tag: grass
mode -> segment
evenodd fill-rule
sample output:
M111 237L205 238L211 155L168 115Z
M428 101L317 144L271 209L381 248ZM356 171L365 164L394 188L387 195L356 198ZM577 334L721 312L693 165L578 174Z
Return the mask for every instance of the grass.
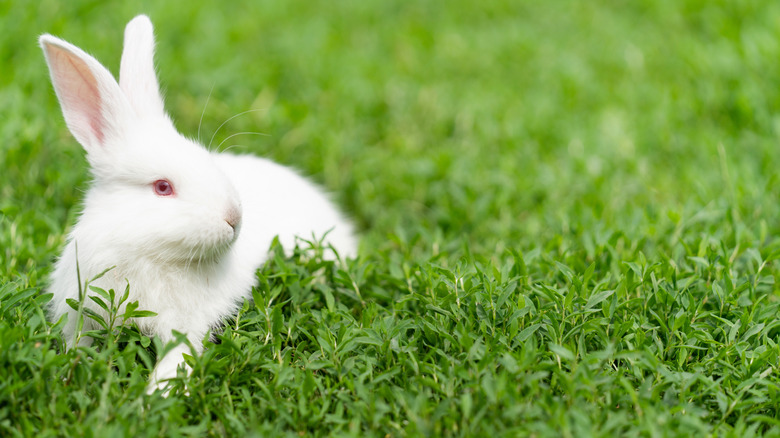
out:
M760 1L432 2L230 2L199 8L180 2L105 3L45 1L35 7L17 2L0 2L0 345L0 436L201 436L780 436L780 326L776 277L780 268L780 183L775 168L780 159L780 3ZM127 326L105 334L95 346L62 353L61 324L45 320L45 279L75 217L88 176L81 149L66 130L35 38L42 32L52 32L86 49L116 73L124 24L139 11L148 13L157 27L159 75L167 93L167 106L183 133L219 143L238 131L263 132L268 136L237 136L223 143L297 167L330 190L362 230L361 257L344 268L312 256L306 247L286 258L279 251L259 273L254 297L193 363L189 396L177 390L168 398L143 393L159 344ZM216 133L223 120L249 109L262 109L236 118Z

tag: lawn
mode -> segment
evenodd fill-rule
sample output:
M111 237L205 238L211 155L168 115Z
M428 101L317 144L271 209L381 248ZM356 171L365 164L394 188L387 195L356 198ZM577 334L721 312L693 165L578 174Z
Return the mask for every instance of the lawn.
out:
M0 2L0 436L565 436L780 436L780 290L774 282L780 271L780 138L780 2L749 0L566 1L283 1L227 2L195 8L190 2ZM361 233L360 257L343 266L323 260L306 244L289 257L279 249L259 273L254 296L192 362L193 377L177 382L169 398L144 393L160 344L128 326L105 333L93 347L64 352L60 323L46 321L46 278L75 218L90 175L81 148L66 129L36 37L49 31L81 47L117 73L124 23L143 11L156 24L158 71L172 117L184 135L296 167L326 188L353 219Z

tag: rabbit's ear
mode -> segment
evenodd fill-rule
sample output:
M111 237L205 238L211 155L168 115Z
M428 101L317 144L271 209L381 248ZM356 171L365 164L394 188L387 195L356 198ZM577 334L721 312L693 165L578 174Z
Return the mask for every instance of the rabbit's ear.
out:
M154 68L154 39L152 23L146 15L139 15L127 24L124 37L124 47L120 67L119 84L136 113L140 117L158 117L164 114L164 106Z
M96 60L80 49L60 39L47 34L41 36L39 40L49 67L51 78L68 128L87 152L89 157L94 158L107 152L106 147L122 139L132 110L112 74Z

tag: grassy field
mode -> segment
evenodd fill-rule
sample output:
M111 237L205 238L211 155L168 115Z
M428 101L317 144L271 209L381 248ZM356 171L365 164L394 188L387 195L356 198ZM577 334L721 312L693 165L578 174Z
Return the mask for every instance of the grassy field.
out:
M775 283L780 267L780 87L780 1L455 1L225 2L197 9L188 2L0 2L0 436L568 436L780 436L780 293ZM254 297L194 361L188 396L178 389L168 398L143 393L159 345L129 326L109 333L93 347L62 353L61 325L45 321L45 280L77 213L89 177L82 150L66 130L36 38L47 31L80 45L117 73L124 23L142 11L156 23L159 72L171 114L184 134L260 155L297 167L327 188L354 219L362 233L361 256L343 269L300 249L293 258L277 254L261 271ZM235 119L216 131L231 115L259 108Z

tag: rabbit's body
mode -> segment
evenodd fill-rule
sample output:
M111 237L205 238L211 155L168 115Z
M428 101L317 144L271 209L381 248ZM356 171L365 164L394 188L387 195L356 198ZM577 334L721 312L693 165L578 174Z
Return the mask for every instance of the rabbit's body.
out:
M257 258L256 247L268 248L277 234L284 248L292 248L295 244L295 237L312 240L313 235L319 238L327 235L327 241L339 251L341 256L352 257L356 255L356 242L351 226L343 218L341 214L319 190L293 170L269 160L253 156L220 153L213 156L220 168L229 176L242 199L253 199L253 203L244 203L244 216L256 220L245 220L243 226L249 236L245 242L239 238L235 249L248 259ZM283 190L268 190L258 191L258 187L276 187L279 181L287 182ZM275 233L269 233L269 229L274 229ZM307 202L301 203L304 198Z
M157 316L140 318L135 321L144 332L170 342L174 330L185 334L197 350L207 332L236 310L256 282L256 270L263 265L272 241L277 235L284 248L295 246L296 238L315 239L323 238L342 256L355 256L357 246L352 227L318 187L288 168L262 158L211 152L180 135L164 112L153 66L153 39L151 22L141 15L127 25L119 84L96 60L71 44L45 34L40 38L68 127L87 152L94 179L84 202L84 209L51 276L51 311L55 319L66 313L69 317L64 333L69 348L75 344L77 316L66 300L77 299L85 283L121 294L129 284L129 302L137 301L140 309L154 311ZM161 359L151 377L150 390L164 386L164 380L173 377L187 347L180 345ZM101 308L87 299L84 305L101 314Z

